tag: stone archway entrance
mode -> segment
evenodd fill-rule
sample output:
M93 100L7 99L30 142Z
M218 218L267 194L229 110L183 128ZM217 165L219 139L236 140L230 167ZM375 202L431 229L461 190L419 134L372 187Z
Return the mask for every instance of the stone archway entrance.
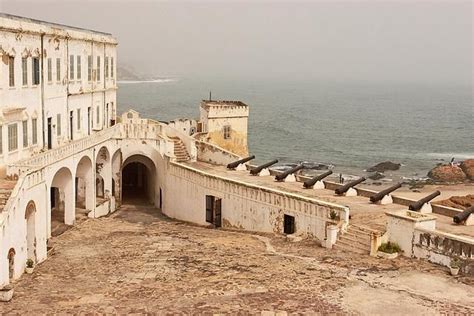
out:
M150 158L140 155L135 155L126 159L123 165L121 178L122 182L121 189L122 187L122 200L124 204L154 204L155 200L156 172L156 168L153 162Z
M86 216L88 212L94 210L94 175L92 161L88 156L82 157L77 166L76 173L76 187L75 185L76 190L75 194L76 200L76 212Z
M36 207L34 202L30 201L27 206L25 211L26 229L27 254L27 259L32 259L36 263L36 230L35 225Z
M67 168L63 167L56 172L50 187L51 218L51 233L54 235L58 235L68 228L62 224L73 225L75 220L75 195L73 189L74 185L71 171Z

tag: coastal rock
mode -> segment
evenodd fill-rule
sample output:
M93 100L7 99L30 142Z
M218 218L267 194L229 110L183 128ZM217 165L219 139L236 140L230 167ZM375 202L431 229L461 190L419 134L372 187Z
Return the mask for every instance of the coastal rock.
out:
M376 172L371 174L368 176L369 179L374 180L379 180L385 177L386 176L382 173L380 172Z
M392 170L394 171L399 170L399 169L401 166L402 165L398 163L394 163L390 161L386 161L384 162L379 163L376 165L371 167L366 170L368 172L384 172L388 170Z
M430 170L427 176L436 181L443 182L461 182L465 180L466 176L464 172L463 172L461 168L455 165L451 166L452 165L442 165L434 167L432 170Z
M470 159L463 161L460 166L460 167L465 174L470 180L474 180L474 159Z

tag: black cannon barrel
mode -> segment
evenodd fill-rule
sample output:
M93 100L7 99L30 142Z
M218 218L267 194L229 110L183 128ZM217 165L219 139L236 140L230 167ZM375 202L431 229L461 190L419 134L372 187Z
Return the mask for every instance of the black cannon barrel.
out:
M270 166L275 164L278 163L278 160L276 159L269 162L256 167L254 169L250 170L250 173L253 175L257 175L261 171L266 168L270 167Z
M296 172L305 167L301 164L300 164L282 173L275 176L275 180L278 181L283 181L287 176Z
M320 175L314 177L305 181L303 184L304 188L309 188L313 187L316 183L317 182L322 180L333 173L332 169Z
M461 223L468 219L469 215L473 213L474 213L474 205L468 208L464 211L462 213L458 214L453 217L453 222L457 224Z
M413 211L417 211L421 209L424 204L430 201L434 198L440 195L442 193L438 190L429 195L417 201L410 204L409 205L409 210Z
M367 179L364 177L362 177L358 179L350 182L346 184L341 187L337 188L335 191L336 194L340 195L346 192L351 188L365 181Z
M377 202L383 199L384 196L396 190L402 186L401 182L396 184L390 187L380 191L377 193L376 193L370 197L370 201L373 203Z
M253 159L255 159L255 155L253 155L248 157L247 157L233 162L228 164L227 167L229 169L234 169L239 166L239 165L247 162Z

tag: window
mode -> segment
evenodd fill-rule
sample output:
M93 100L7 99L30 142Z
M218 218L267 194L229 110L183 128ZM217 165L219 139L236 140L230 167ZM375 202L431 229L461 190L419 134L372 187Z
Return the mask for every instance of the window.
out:
M101 61L100 56L97 56L97 81L100 81L101 79L101 74L100 76L101 70Z
M105 57L105 78L109 78L109 57Z
M81 128L81 109L77 109L77 129L80 130Z
M9 56L8 58L9 64L9 85L10 87L14 87L15 86L14 71L15 71L14 66L14 58L13 56Z
M70 63L69 76L70 80L74 80L74 55L70 55L69 65Z
M3 126L0 125L0 155L3 154Z
M37 129L37 118L33 118L32 121L32 144L35 145L36 145L38 140Z
M56 58L56 78L57 82L60 82L61 80L61 63L60 58Z
M47 71L47 76L48 82L51 82L52 80L52 60L53 59L49 58L47 60L47 68L48 66L47 70L48 72Z
M9 151L13 151L18 149L18 130L17 123L16 123L8 126L8 147Z
M33 73L32 74L33 85L38 85L40 82L40 66L39 59L38 57L34 57L33 59L32 57L32 69Z
M96 120L97 126L100 122L100 109L98 105L96 108Z
M88 81L91 82L92 80L92 57L90 54L88 57Z
M81 77L81 70L82 72L81 68L82 70L81 65L81 56L77 56L77 79L79 79L80 81Z
M28 146L28 120L27 122L26 120L22 122L23 132L23 148L29 147Z
M22 82L23 86L27 86L28 85L27 64L27 58L22 58Z
M113 80L114 76L114 58L112 57L109 59L111 60L110 65L111 63L111 77Z
M61 114L57 114L57 136L60 136L61 134Z
M224 136L223 134L225 140L226 139L230 139L231 135L231 127L230 125L226 125L223 130Z

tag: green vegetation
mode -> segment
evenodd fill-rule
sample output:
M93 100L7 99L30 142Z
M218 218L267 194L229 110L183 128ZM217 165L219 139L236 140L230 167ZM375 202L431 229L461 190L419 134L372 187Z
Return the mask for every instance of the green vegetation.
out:
M455 268L460 268L461 264L461 260L458 258L456 257L451 259L450 267Z
M34 261L31 259L27 259L26 263L26 267L29 268L33 268L34 265Z
M391 254L395 253L399 253L401 252L401 248L400 247L397 243L392 242L388 242L386 243L382 243L378 249L378 251Z

